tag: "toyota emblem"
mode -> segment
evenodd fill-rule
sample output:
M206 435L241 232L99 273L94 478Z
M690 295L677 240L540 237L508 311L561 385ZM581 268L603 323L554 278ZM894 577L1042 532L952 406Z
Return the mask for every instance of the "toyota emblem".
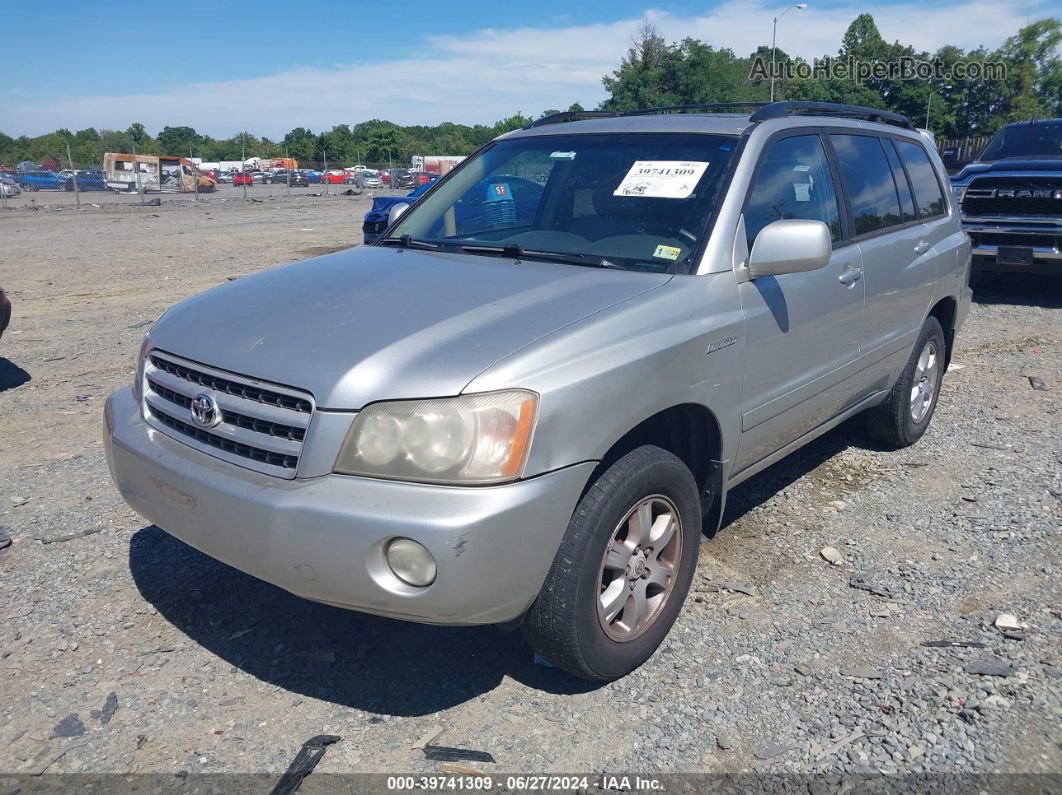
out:
M193 421L202 428L211 428L219 424L222 420L222 413L215 399L207 393L200 393L191 401L190 410Z

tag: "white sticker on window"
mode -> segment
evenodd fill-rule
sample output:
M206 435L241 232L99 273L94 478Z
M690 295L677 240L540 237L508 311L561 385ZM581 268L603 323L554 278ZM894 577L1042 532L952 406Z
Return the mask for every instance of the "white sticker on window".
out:
M565 159L574 160L576 156L576 152L572 151L554 151L548 156L552 159Z
M703 161L635 161L614 192L613 196L684 199L690 196L707 167L710 163Z

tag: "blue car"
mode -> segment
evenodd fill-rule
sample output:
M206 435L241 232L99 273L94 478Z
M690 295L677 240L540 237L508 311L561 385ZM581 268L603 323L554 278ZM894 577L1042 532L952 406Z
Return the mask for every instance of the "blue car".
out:
M321 183L322 171L312 170L305 170L302 172L306 177L309 184Z
M395 204L402 203L412 204L432 186L434 180L418 187L404 196L378 196L373 198L370 210L365 213L363 220L363 241L367 245L376 241L387 228L389 211Z
M35 191L45 189L59 190L63 188L64 178L55 172L40 170L35 170L31 171L24 171L18 172L18 179L20 187L24 190L29 191Z
M73 175L66 177L62 185L62 189L66 191L75 191L74 180L76 176L77 183L76 188L80 191L104 191L109 190L102 171L97 171L79 170Z
M512 225L526 218L529 223L536 213L543 188L542 184L525 178L509 175L494 175L476 184L477 186L456 203L454 208L461 224L482 225L485 230L500 225ZM364 216L363 229L363 239L366 244L375 242L387 228L388 213L394 205L403 202L413 204L434 183L428 183L417 188L406 196L375 197L370 211ZM429 231L428 238L442 237L444 232L440 228Z

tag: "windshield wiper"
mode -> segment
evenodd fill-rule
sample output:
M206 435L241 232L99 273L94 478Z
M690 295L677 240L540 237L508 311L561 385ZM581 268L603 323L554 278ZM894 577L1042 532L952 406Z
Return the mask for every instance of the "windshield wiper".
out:
M394 245L406 248L416 248L434 250L442 249L442 245L428 241L412 238L407 234L396 237L385 238L379 241L380 245Z
M596 255L588 254L530 250L524 248L517 244L493 245L476 245L460 245L461 250L467 253L499 255L516 259L535 259L590 267L621 268L616 263Z

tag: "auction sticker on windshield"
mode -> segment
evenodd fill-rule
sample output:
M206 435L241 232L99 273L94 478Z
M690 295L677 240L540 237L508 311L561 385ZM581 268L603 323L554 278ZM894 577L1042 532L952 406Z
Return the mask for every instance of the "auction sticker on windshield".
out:
M613 196L684 199L690 196L709 163L702 161L635 161L614 192Z

